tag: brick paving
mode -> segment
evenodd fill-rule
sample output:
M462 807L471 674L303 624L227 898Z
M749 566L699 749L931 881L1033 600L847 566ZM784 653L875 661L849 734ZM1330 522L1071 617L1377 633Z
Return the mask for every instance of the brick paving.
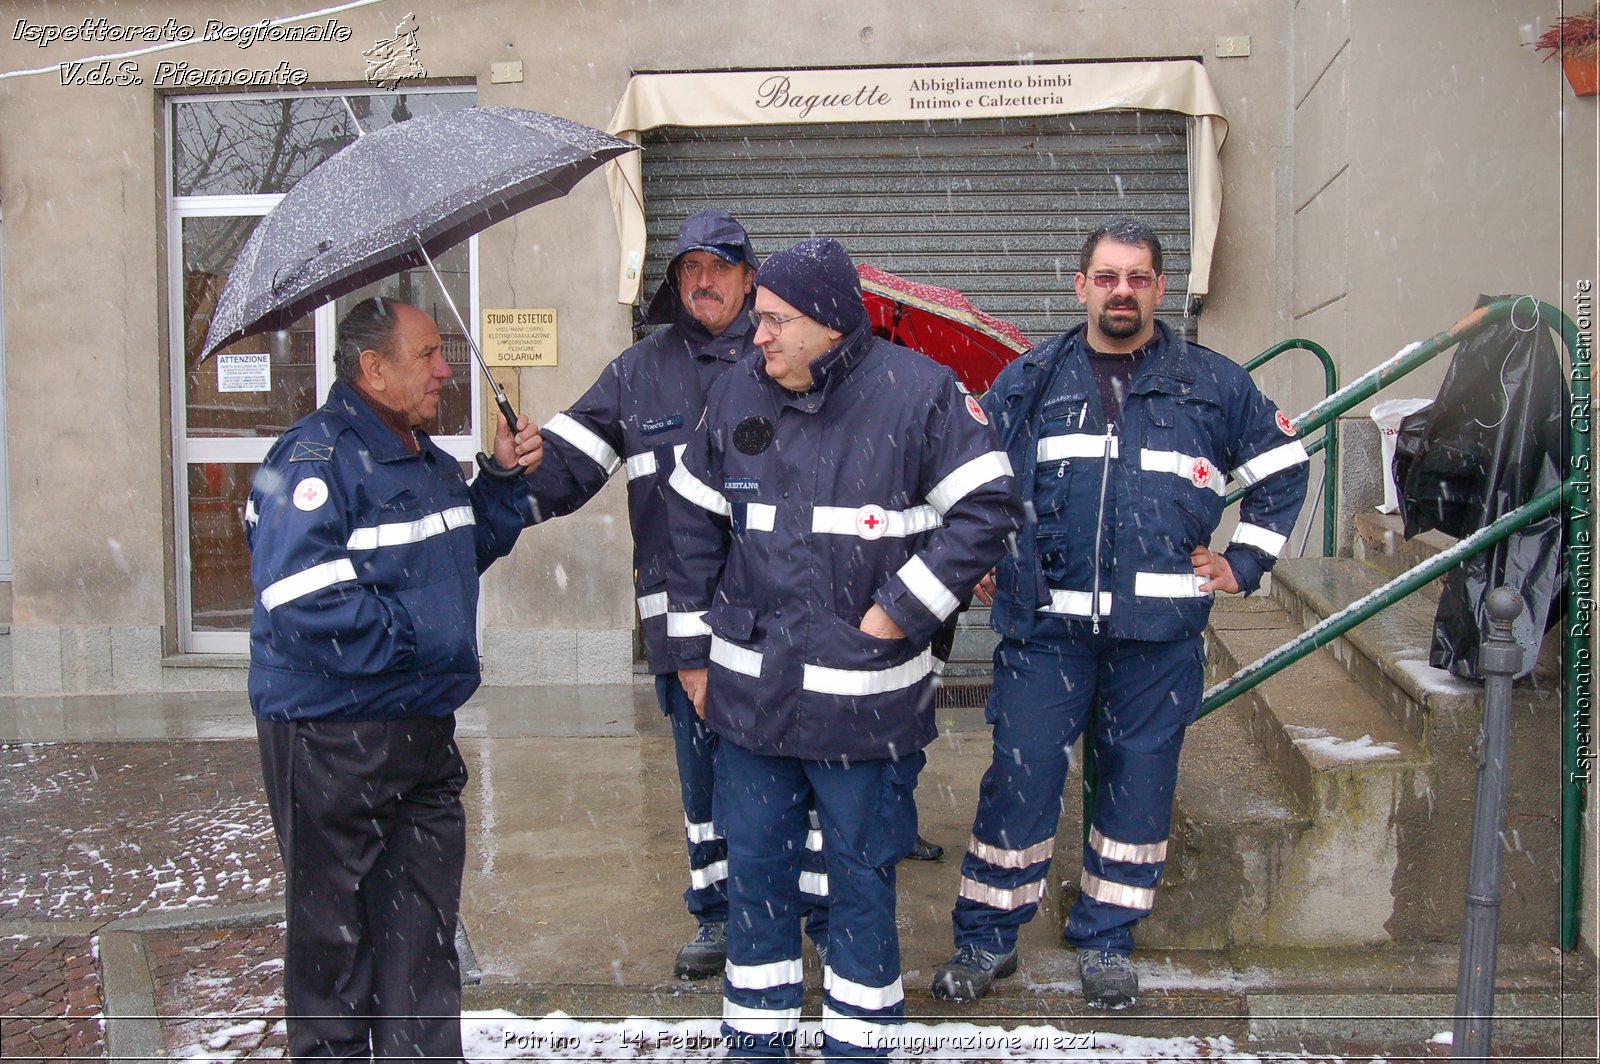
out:
M265 901L283 894L281 868L262 786L255 742L0 745L0 866L7 870L0 892L0 921L105 919Z
M281 867L260 780L257 748L253 740L203 743L0 744L0 974L0 1054L6 1061L106 1056L103 992L91 935L45 933L58 921L95 922L264 902L283 896ZM253 1010L260 1018L275 994L281 1018L281 971L262 962L281 954L281 930L256 928L212 933L212 940L184 941L164 933L145 936L152 957L171 946L169 965L187 959L189 968L156 978L157 993L171 1001L176 1022L163 1025L176 1058L215 1040L229 1023L207 1025L181 1018ZM258 1037L236 1039L253 1053L281 1056L282 1032L274 1039L269 1022Z
M145 940L155 984L157 1010L170 1059L187 1059L214 1056L236 1059L282 1058L287 1042L283 1026L284 1002L282 990L283 926L212 931L146 934Z
M7 1060L38 1060L67 1057L106 1057L99 985L92 946L89 936L10 936L0 937L0 1047L0 1056Z

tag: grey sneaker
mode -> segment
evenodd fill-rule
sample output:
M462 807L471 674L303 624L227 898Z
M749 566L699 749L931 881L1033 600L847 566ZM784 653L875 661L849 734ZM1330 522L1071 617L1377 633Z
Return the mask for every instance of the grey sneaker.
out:
M1083 993L1086 1001L1090 1007L1121 1010L1135 1003L1138 993L1138 980L1128 956L1104 950L1079 949L1078 956Z
M681 980L697 980L709 978L723 972L727 954L726 934L727 926L725 921L702 923L695 937L678 951L675 962L674 976Z
M1018 966L1017 952L1015 948L1004 954L990 952L973 945L963 945L958 948L954 956L937 970L933 979L931 989L936 998L957 1003L973 1003L989 992L994 981L1014 974Z

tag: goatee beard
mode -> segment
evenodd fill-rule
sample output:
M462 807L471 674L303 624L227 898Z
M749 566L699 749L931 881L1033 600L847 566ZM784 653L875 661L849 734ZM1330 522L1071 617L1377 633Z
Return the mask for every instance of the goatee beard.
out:
M1138 312L1137 308L1107 307L1099 315L1098 324L1100 331L1106 336L1120 339L1135 335L1143 328L1144 322L1142 314ZM1125 318L1116 318L1111 315L1112 309L1133 309L1135 313Z

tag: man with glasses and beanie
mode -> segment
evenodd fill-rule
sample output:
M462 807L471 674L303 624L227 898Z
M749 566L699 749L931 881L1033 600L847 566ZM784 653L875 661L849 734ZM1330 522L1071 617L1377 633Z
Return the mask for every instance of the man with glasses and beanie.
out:
M669 607L685 620L668 641L686 690L718 736L716 775L718 819L727 838L730 920L722 1018L732 1060L791 1059L803 995L797 876L809 831L807 808L814 803L828 878L830 918L823 970L822 1055L830 1060L887 1057L904 1013L895 912L895 865L911 851L917 830L913 792L934 728L936 672L930 641L1002 553L1005 536L1021 522L1010 463L998 448L986 415L944 366L872 335L854 265L836 240L811 239L769 256L756 274L754 340L763 353L729 370L710 392L704 417L671 477Z
M538 521L571 513L592 499L618 469L626 469L630 523L634 544L635 592L648 665L655 677L658 701L673 730L688 849L690 883L683 896L698 925L695 935L676 955L673 974L681 980L703 979L722 973L726 950L726 845L713 817L713 756L717 738L696 715L666 654L666 640L687 618L669 613L666 587L667 537L666 486L683 446L698 421L710 386L729 368L756 350L748 317L757 260L745 228L726 211L713 209L692 214L680 226L673 256L644 316L645 324L666 325L621 353L572 407L550 419L542 430L545 461L538 471L524 479ZM807 907L814 930L826 920L826 900L818 895L825 880L818 851L808 859L806 882L812 889Z
M993 760L983 780L953 917L956 952L934 975L932 991L941 1000L971 1003L1017 969L1018 929L1036 914L1050 867L1071 746L1087 728L1098 776L1079 886L1063 935L1078 955L1084 995L1091 1007L1124 1008L1137 999L1133 927L1152 910L1165 857L1182 740L1201 707L1204 663L1202 636L1214 592L1253 592L1282 550L1300 512L1307 481L1307 455L1290 422L1234 362L1177 336L1153 315L1166 289L1159 239L1147 225L1122 217L1095 229L1082 248L1074 286L1088 321L1020 357L1003 370L982 403L1016 469L1028 516L1013 550L977 588L1000 637L986 716L994 729ZM1209 549L1230 479L1245 488L1237 528L1223 552Z

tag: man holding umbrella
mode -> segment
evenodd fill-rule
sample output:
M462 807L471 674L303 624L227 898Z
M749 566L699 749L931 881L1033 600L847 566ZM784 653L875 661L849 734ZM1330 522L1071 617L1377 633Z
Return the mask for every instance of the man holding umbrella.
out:
M569 514L593 498L617 470L626 466L630 520L634 542L635 589L648 663L656 677L657 698L673 729L689 856L690 884L683 897L699 925L695 937L677 953L673 974L682 980L703 979L722 973L726 950L726 843L714 825L712 761L717 739L695 715L665 651L667 640L687 619L667 612L666 569L670 546L667 530L666 487L684 443L700 418L708 389L730 367L755 350L748 319L757 259L744 227L726 211L713 209L692 214L680 226L674 254L645 314L646 324L667 325L621 353L572 407L550 419L543 429L547 461L527 482L538 520ZM825 913L820 854L813 853L805 882L811 886L810 912Z
M251 633L250 700L257 722L266 791L286 871L287 911L285 986L290 1056L461 1059L460 970L455 941L465 849L465 819L460 797L467 773L454 741L454 713L480 684L475 625L479 573L513 546L527 515L521 482L481 476L468 487L457 463L420 429L437 415L441 384L451 376L433 319L414 306L376 297L359 303L338 326L335 383L323 407L299 421L273 447L257 474L245 511L256 597ZM502 418L493 447L501 471L536 468L541 458L537 435L524 429L521 457Z

